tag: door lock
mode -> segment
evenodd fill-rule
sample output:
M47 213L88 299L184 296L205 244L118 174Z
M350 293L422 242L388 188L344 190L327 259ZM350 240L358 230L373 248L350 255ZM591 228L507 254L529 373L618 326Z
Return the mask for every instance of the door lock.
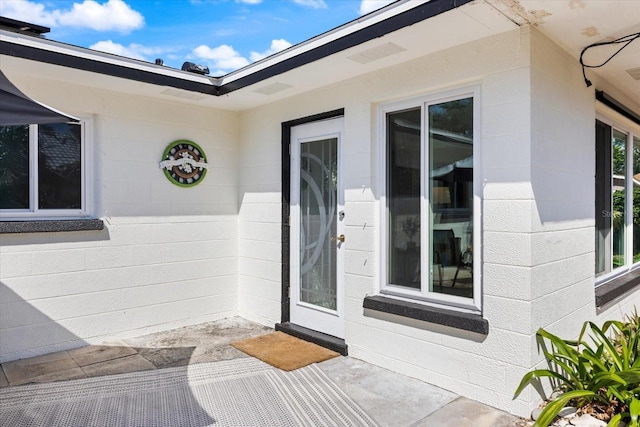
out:
M339 236L335 237L331 237L330 241L337 241L342 243L345 242L345 236L346 235L342 234Z

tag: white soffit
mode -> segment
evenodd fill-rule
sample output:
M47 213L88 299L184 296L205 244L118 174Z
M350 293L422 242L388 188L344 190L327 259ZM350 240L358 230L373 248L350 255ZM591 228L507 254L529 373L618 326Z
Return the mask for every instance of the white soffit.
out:
M358 63L362 64L366 64L373 61L389 56L402 52L407 50L393 43L389 42L366 50L356 54L346 57L349 59Z
M385 7L331 30L305 41L291 47L222 77L222 84L226 84L281 62L317 48L348 35L381 22L389 18L410 10L422 4L429 2L431 0L398 0L391 6Z
M640 80L640 67L632 69L630 69L626 70L629 75L636 80Z
M3 57L12 63L22 63L15 72L46 76L51 79L118 91L134 95L151 96L235 111L253 108L281 99L336 83L462 44L517 28L516 24L495 8L484 1L472 2L369 41L302 66L263 80L220 97L200 93L190 96L187 91L90 72L41 63L9 57ZM228 83L279 63L302 52L321 46L354 31L410 9L426 1L409 0L398 3L355 21L237 71L219 79L185 72L149 63L94 51L43 39L23 36L0 31L0 39L97 61L187 80L210 86L213 94L217 85Z
M16 45L40 49L82 59L99 62L131 69L173 77L208 85L215 86L216 79L211 77L196 74L139 60L93 50L29 35L25 35L8 31L0 30L0 41L8 42Z
M452 10L329 56L303 66L264 80L254 85L225 95L225 107L236 110L250 108L353 78L444 50L448 48L507 31L516 29L517 25L484 2L472 2ZM268 86L274 83L288 84L287 90L276 93L268 97L261 96L256 93L256 86ZM371 61L354 61L353 57L366 56L376 52L376 59ZM381 54L390 51L395 53L385 55Z
M265 95L271 95L281 91L292 87L293 86L283 83L279 82L275 82L275 83L260 87L257 89L253 90L253 92L258 93Z
M610 41L631 34L640 32L640 2L636 0L484 0L513 20L522 24L530 23L540 30L578 60L583 49L595 43ZM593 69L586 68L587 79L595 74L640 106L640 84L633 71L640 68L640 39L636 39L603 67ZM589 49L584 56L585 64L596 65L605 61L623 45L610 45Z
M195 101L200 101L206 99L209 95L204 94L197 92L195 92L168 87L160 93L163 95L165 95Z

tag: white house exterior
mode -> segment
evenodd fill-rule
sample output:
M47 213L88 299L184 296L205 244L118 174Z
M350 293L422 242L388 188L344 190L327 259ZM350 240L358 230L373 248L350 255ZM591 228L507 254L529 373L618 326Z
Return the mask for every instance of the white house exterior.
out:
M632 71L640 65L640 41L630 45L605 66L585 71L593 85L587 88L579 58L583 47L640 32L640 10L634 2L507 0L401 1L222 78L212 78L57 43L31 35L0 28L0 70L23 92L38 101L80 119L81 144L80 205L71 209L38 209L38 187L32 182L28 207L0 209L0 358L2 362L236 315L323 343L346 354L433 384L518 415L527 415L542 399L531 387L514 400L513 393L524 373L544 363L535 339L540 326L564 337L576 336L583 322L620 318L640 303L631 197L621 213L610 202L616 191L633 189L634 154L640 151L640 83ZM194 141L206 154L208 169L201 183L188 189L171 184L159 166L166 146L177 140ZM585 64L599 63L619 47L604 47ZM32 161L38 131L29 127Z

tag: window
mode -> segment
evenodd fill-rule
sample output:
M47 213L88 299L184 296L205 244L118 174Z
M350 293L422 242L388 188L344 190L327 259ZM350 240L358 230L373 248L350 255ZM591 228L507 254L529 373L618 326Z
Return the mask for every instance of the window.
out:
M473 90L444 98L424 99L382 107L380 120L384 125L384 147L383 152L385 176L384 218L386 226L383 236L383 252L382 269L384 280L381 292L388 295L447 304L478 311L480 306L479 278L474 276L474 255L477 251L478 236L474 232L474 225L477 221L474 206L478 202L474 169L475 151L474 136L477 125L477 94Z
M0 126L0 218L57 217L74 217L83 215L86 211L85 182L85 160L84 125L75 123L59 123L55 124L6 126Z
M596 121L596 263L595 268L596 276L607 278L626 272L640 263L640 135L634 127L621 125L605 119Z

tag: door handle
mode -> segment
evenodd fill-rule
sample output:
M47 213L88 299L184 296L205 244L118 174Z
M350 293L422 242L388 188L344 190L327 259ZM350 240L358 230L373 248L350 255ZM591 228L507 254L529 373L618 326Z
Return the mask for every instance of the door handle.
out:
M345 241L345 236L346 235L342 234L339 236L335 237L331 237L330 241L336 241L341 242L341 243Z

